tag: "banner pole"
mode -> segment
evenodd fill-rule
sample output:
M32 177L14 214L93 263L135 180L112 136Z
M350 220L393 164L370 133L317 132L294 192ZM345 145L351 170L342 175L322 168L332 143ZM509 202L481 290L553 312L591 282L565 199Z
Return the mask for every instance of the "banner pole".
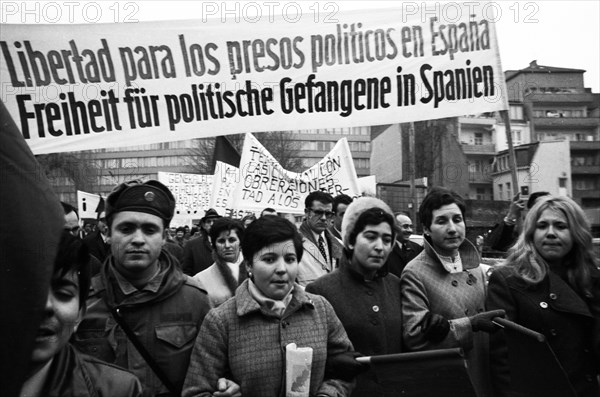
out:
M411 220L416 223L417 222L416 215L416 209L417 203L415 191L416 191L415 187L416 167L415 160L416 162L415 153L415 137L414 122L409 122L409 143L410 165L409 167L410 185L411 209Z
M517 172L517 165L515 152L512 139L512 134L509 114L507 110L501 110L500 113L505 125L505 133L507 141L510 166L513 189L512 196L514 196L519 190ZM512 197L509 198L512 200Z

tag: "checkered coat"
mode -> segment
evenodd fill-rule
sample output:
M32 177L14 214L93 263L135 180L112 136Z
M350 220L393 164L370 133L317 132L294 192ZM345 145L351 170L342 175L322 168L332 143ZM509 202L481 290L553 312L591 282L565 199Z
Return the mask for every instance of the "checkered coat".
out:
M488 334L481 332L472 332L469 317L484 311L487 277L479 263L480 257L474 245L466 239L459 248L464 271L459 273L449 273L443 266L440 259L428 239L426 238L423 251L404 268L401 277L402 313L403 321L403 342L406 350L413 351L453 348L462 348L466 356L469 374L475 388L478 397L490 396L489 361L489 341ZM450 330L445 339L438 343L432 343L425 338L422 330L424 317L428 312L442 316L450 322Z
M323 380L327 355L353 350L346 333L330 304L323 297L304 292L297 284L293 292L293 297L282 318L275 317L261 309L248 290L249 281L245 280L238 288L234 297L209 312L198 335L184 385L183 397L210 396L216 389L218 379L222 377L228 378L240 385L242 395L265 397L285 396L285 345L294 342L299 347L313 347L313 356L310 385L310 395L339 396L349 396L353 384L335 379Z

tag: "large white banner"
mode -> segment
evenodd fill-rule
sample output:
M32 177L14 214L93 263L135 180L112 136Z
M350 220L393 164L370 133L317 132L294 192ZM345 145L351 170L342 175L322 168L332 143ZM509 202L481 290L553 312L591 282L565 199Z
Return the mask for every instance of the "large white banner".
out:
M213 189L213 175L191 174L184 173L158 172L158 180L170 189L175 198L176 202L175 214L172 223L174 226L191 223L191 219L199 219L203 217L205 212L210 206L211 197Z
M339 140L331 151L319 162L301 173L297 173L285 170L254 136L246 134L240 163L239 180L233 194L233 208L259 212L268 206L279 212L299 214L304 213L304 200L310 192L320 190L328 192L334 196L342 193L351 196L360 196L361 192L358 182L350 150L346 138Z
M217 19L127 24L49 25L1 25L0 66L1 98L35 154L146 144L244 132L346 127L395 123L447 117L507 109L505 80L501 68L494 22L488 19L482 3L455 4L451 13L430 10L424 13L416 2L412 13L403 12L402 8L340 12L327 19L302 14L294 20L280 18L221 22Z

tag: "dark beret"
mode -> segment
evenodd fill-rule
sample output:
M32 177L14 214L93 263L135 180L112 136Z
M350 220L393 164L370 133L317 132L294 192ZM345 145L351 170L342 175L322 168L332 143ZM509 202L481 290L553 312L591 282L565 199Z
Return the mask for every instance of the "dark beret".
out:
M174 216L175 202L174 197L168 188L157 180L151 180L144 182L137 180L122 183L115 188L108 196L106 200L106 217L110 218L116 213L126 211L142 212L157 216L164 220L168 224Z

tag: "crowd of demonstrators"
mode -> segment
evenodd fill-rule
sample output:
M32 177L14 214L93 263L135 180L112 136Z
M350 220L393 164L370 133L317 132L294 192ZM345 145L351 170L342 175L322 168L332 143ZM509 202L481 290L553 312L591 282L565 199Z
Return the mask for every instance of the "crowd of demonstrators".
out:
M582 397L600 396L600 390L597 377L600 371L600 274L598 258L593 255L590 227L581 208L572 200L566 197L554 197L546 195L538 199L525 218L522 230L517 242L511 249L505 263L494 271L490 278L487 305L488 309L504 309L508 319L544 335L565 372L577 396ZM495 397L511 396L511 373L508 363L508 356L518 359L529 353L525 351L508 351L504 333L500 332L492 336L491 359ZM537 361L537 366L542 367L545 363Z
M213 224L210 230L210 239L213 249L213 255L214 263L209 267L193 277L208 294L213 308L217 307L233 296L237 288L247 277L246 265L244 257L241 253L241 242L244 236L244 226L240 221L228 218L218 218Z
M393 214L387 204L376 198L362 197L354 200L347 208L341 227L344 252L339 269L317 279L306 287L306 291L321 295L330 302L341 321L356 351L363 355L377 355L401 353L402 321L400 306L400 278L388 273L386 261L394 243L395 225ZM351 396L388 396L385 385L380 385L374 372L367 372L358 376L356 387ZM354 366L341 367L338 371L348 377L364 371L361 365L355 362Z
M400 277L405 266L423 250L422 246L410 240L413 233L413 223L408 214L404 212L399 212L395 217L397 230L395 243L393 244L393 248L388 258L387 265L389 272L399 277Z
M302 239L296 227L285 219L274 216L264 216L253 222L247 229L242 244L242 252L247 261L248 278L237 289L234 297L211 311L205 319L195 344L182 396L209 396L216 392L227 392L230 396L240 391L243 396L277 396L285 394L286 363L284 349L287 344L294 343L299 347L309 347L313 348L309 387L309 395L338 396L347 396L353 383L340 379L324 377L327 357L351 351L352 346L341 323L330 304L325 298L305 292L303 288L295 282L303 252Z
M403 335L406 351L417 351L460 347L464 350L468 364L467 369L478 397L491 396L490 386L488 334L479 330L492 331L496 327L491 323L494 317L502 316L502 311L485 312L486 280L486 272L480 264L480 258L475 246L465 238L465 202L458 194L448 189L433 187L420 204L419 214L425 234L423 251L404 268L401 277L401 300L403 320Z
M106 214L111 251L104 263L99 274L92 279L87 311L74 336L74 343L83 352L132 371L141 380L144 396L176 396L180 395L194 342L202 321L210 308L207 295L192 279L183 274L173 257L163 250L166 239L166 230L174 214L175 200L169 189L158 181L139 182L133 181L117 186L106 199Z
M42 325L36 338L30 373L22 388L22 396L96 395L135 396L234 396L247 395L276 396L285 394L285 346L289 343L314 349L309 380L310 396L394 396L359 357L460 347L464 353L466 368L477 397L513 396L508 356L518 359L530 351L510 351L505 336L493 319L501 316L545 335L578 397L599 395L600 352L600 267L592 252L590 228L580 207L572 200L542 192L532 194L528 202L516 196L502 224L492 233L493 248L504 249L513 244L505 263L491 270L481 263L481 251L466 239L465 201L456 192L440 187L431 188L418 209L425 236L423 246L410 241L414 225L407 213L394 213L381 199L313 192L306 197L303 222L298 227L272 208L237 220L220 216L213 208L206 211L193 238L189 227L177 227L174 239L169 238L169 225L174 213L174 198L168 188L157 181L133 181L116 186L97 215L96 228L82 239L77 209L63 202L64 229ZM529 211L521 225L519 218L526 206Z
M302 242L304 250L304 254L300 263L298 274L298 281L300 285L305 286L311 282L324 275L329 273L335 269L339 260L342 256L343 248L339 241L331 235L329 228L331 220L334 215L332 210L333 206L333 197L328 193L320 191L316 191L308 194L305 200L305 218L299 229L303 238Z
M90 283L90 254L79 238L64 230L59 244L45 306L43 312L43 318L35 338L29 368L29 374L21 389L20 395L29 397L64 396L95 396L138 397L142 395L141 386L135 375L123 369L79 352L68 342L86 312L86 304Z

